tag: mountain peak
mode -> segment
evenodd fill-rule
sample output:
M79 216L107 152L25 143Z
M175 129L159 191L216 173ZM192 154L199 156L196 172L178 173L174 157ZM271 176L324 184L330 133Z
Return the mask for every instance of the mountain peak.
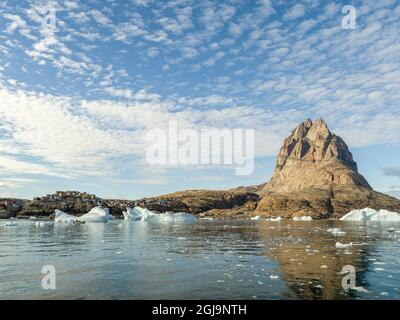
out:
M309 118L298 125L284 141L279 153L274 174L270 182L264 186L263 192L287 192L304 190L312 188L325 188L337 185L357 185L370 188L368 182L358 173L357 164L353 159L352 155L343 139L331 132L324 120L321 118L313 122Z

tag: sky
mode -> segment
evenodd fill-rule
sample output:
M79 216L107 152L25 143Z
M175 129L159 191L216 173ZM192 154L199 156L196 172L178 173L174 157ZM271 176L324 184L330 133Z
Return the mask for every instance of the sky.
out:
M131 199L188 189L220 189L264 183L272 176L277 153L283 140L300 121L323 117L332 131L342 137L349 146L361 172L376 190L400 196L400 19L400 0L333 1L311 0L292 1L268 0L238 0L214 1L179 0L159 1L147 0L17 1L0 1L0 197L16 197L29 198L61 190L87 191L102 197ZM168 165L150 165L145 158L147 146L146 133L155 128L165 128L172 119L178 121L180 128L203 129L253 129L255 133L255 169L251 175L237 176L232 166ZM352 5L356 10L356 29L346 29L342 27L344 5ZM52 12L54 20L47 19Z

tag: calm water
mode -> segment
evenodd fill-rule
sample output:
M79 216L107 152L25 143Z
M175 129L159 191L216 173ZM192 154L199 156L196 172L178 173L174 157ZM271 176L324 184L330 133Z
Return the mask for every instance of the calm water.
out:
M211 221L201 220L197 223L175 224L114 221L106 224L96 223L82 225L52 224L37 228L34 221L18 221L18 226L5 226L6 221L0 221L0 299L265 299L400 299L400 225L385 226L378 224L366 226L359 224L331 221L291 222L239 221ZM357 271L357 286L362 286L370 292L344 291L341 286L342 277L341 270L344 265L353 265ZM57 289L52 291L41 289L42 265L53 265L57 272ZM334 244L338 241L345 243L353 242L353 249L337 249ZM336 236L326 230L333 227L340 227L346 235Z

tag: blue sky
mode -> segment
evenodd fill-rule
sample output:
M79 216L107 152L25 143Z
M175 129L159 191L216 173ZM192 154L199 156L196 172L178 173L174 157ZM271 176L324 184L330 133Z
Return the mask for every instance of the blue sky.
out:
M91 192L103 197L136 198L184 189L201 188L219 189L265 182L272 174L277 153L282 141L299 122L305 119L324 117L332 131L343 137L350 147L362 173L377 190L400 195L400 116L398 111L400 98L400 1L392 0L368 1L323 1L319 0L285 1L254 0L208 1L181 0L165 1L136 0L80 1L30 1L2 1L0 8L0 196L29 197L67 189ZM171 119L177 119L183 127L198 129L205 128L249 128L255 130L256 160L254 174L247 176L236 176L233 167L153 167L143 161L146 148L145 132L163 126ZM357 9L357 28L353 30L342 29L342 7L349 4ZM56 30L42 29L44 10L50 6L56 9Z

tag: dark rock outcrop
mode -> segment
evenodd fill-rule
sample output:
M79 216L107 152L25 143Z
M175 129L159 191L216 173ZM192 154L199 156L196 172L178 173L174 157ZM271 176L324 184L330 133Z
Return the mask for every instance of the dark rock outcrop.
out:
M240 190L215 191L209 190L189 190L160 196L158 197L146 198L136 201L136 205L148 208L150 210L161 212L171 211L174 212L186 212L194 214L198 214L213 210L222 210L235 208L245 206L249 206L252 202L254 209L259 197L257 194Z

